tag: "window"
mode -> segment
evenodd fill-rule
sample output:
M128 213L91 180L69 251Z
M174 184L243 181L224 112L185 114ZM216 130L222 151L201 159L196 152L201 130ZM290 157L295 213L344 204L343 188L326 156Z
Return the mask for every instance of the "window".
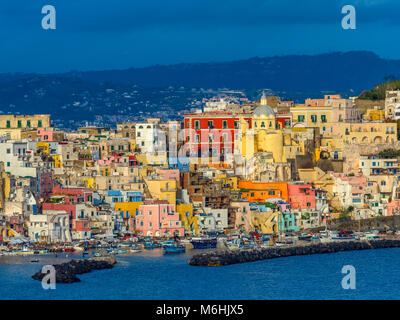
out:
M326 122L326 115L321 115L321 122Z
M11 127L10 120L7 120L6 127L9 128Z
M38 120L38 127L42 127L42 120Z
M20 128L22 127L22 121L20 120L18 120L17 124L19 129Z
M298 115L298 122L304 122L305 116L303 115Z
M200 129L200 123L197 119L195 122L195 129L198 130Z
M234 128L237 129L239 128L239 121L234 121Z
M223 129L227 129L227 120L223 120Z
M314 123L318 122L317 121L317 115L311 115L311 121Z
M10 154L11 153L11 149L9 148L7 148L7 154Z

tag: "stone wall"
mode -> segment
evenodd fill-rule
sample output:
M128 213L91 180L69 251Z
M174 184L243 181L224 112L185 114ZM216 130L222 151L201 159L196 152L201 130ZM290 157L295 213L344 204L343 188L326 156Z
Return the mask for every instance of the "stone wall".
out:
M360 241L349 241L345 240L327 243L322 243L300 246L278 247L250 249L233 250L215 251L196 254L190 259L189 264L195 266L220 266L268 259L291 256L340 252L341 251L360 250L384 248L400 247L400 240L378 239L380 240Z

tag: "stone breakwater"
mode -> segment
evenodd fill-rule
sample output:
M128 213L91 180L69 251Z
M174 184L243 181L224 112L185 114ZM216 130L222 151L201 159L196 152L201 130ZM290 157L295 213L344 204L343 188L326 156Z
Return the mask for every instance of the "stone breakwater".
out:
M95 257L83 260L72 260L68 262L60 264L53 265L56 271L56 283L70 283L79 282L80 280L76 275L90 272L94 270L108 269L113 267L116 262L116 258L109 256L111 257ZM32 276L33 279L38 280L42 280L46 273L42 273L41 270Z
M250 249L232 250L216 251L201 253L193 255L189 262L190 265L197 266L220 266L268 259L292 256L307 255L314 254L333 253L343 251L374 249L400 247L400 240L378 239L380 240L350 241L346 240L326 243L322 243L299 246L262 248Z

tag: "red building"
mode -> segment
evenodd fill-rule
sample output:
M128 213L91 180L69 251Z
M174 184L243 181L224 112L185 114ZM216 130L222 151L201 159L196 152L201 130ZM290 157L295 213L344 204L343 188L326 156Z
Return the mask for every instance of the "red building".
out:
M239 126L240 125L239 118L241 115L249 124L249 128L251 128L252 113L235 114L223 111L208 111L210 112L185 114L184 125L186 136L186 145L192 154L197 154L199 156L207 154L213 155L217 152L222 155L229 152L234 153L234 142L237 137Z
M42 205L42 210L59 210L66 211L69 216L70 225L70 229L75 231L84 232L90 232L90 224L85 216L84 210L85 206L84 202L92 202L93 197L93 193L90 189L82 188L64 188L58 185L53 188L52 196L57 200L54 202L44 202ZM59 195L60 199L57 199Z
M282 128L290 128L292 125L292 114L290 113L277 113L276 116L276 122L280 124L278 125Z
M47 172L40 172L39 177L40 198L41 197L45 199L48 199L49 195L52 193L53 189L53 175L51 171Z

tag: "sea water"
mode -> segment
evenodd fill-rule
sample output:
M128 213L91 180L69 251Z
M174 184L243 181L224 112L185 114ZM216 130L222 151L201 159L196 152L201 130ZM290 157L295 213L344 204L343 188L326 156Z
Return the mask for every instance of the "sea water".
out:
M57 284L55 290L44 290L40 282L30 277L44 265L67 261L71 258L82 258L75 255L45 255L35 256L40 263L30 263L31 257L0 256L0 299L158 299L162 300L175 299L316 299L400 299L400 248L385 249L355 251L287 257L218 267L200 267L187 265L192 253L164 255L161 249L157 249L125 256L117 255L118 263L111 269L93 271L90 273L78 275L82 282L70 284ZM356 289L343 289L342 280L346 275L341 272L344 265L354 266L356 273L355 277Z

